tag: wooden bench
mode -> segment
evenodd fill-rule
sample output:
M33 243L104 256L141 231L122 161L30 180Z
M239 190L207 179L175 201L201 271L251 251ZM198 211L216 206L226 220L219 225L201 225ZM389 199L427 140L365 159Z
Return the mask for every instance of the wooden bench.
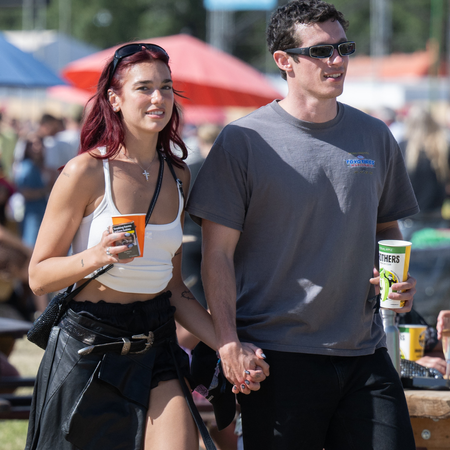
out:
M411 419L417 450L435 450L450 449L450 391L428 390L405 390L405 394Z
M33 387L35 382L35 377L28 378L17 376L2 376L0 373L0 420L17 419L24 420L28 420L31 407L31 395L19 395L12 393L1 393L4 392L14 392L16 388L25 387ZM32 325L30 322L14 319L0 317L0 350L7 358L13 349L15 340L23 337Z
M19 395L12 393L0 394L0 420L28 420L30 412L32 396L30 395ZM0 377L0 390L12 390L21 387L33 387L36 379L33 377L28 378L22 377Z

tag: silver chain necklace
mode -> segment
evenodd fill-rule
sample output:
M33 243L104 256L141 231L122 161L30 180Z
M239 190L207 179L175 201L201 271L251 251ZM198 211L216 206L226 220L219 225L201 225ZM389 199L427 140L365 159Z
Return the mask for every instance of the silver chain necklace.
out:
M147 182L150 174L148 171L150 168L155 158L157 152L155 152L155 154L147 169L143 168L139 162L137 161L135 161L130 158L122 151L123 155L131 162L136 164L143 170L142 175L145 176Z

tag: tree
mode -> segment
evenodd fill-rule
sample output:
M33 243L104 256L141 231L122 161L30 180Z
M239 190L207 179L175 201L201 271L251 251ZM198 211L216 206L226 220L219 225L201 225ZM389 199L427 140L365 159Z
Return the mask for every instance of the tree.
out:
M205 41L207 13L203 6L203 0L50 0L47 9L46 25L48 29L60 29L60 8L70 8L70 32L74 37L102 48L106 48L126 41L183 33L188 33ZM425 49L431 35L440 43L441 52L445 51L446 33L445 18L449 14L447 2L443 0L391 0L392 10L392 35L389 45L389 52L411 52ZM269 14L264 11L239 11L234 13L235 28L231 46L233 54L261 70L277 72L265 45L265 31ZM371 0L330 0L346 17L350 24L347 34L349 38L357 42L357 55L370 54L371 44L370 16L371 8ZM0 29L7 30L22 29L22 8L0 8ZM278 0L280 5L286 3L286 0Z
M72 36L102 48L106 48L126 41L176 34L184 32L205 40L205 32L206 12L203 7L202 0L64 0L59 1L72 2ZM58 0L53 0L48 8L48 28L58 29L59 10Z

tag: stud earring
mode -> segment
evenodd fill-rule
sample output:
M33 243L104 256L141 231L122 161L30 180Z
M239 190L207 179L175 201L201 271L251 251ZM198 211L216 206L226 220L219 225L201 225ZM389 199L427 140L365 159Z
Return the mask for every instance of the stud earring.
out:
M114 112L118 112L119 110L120 109L116 106L114 106L113 109Z

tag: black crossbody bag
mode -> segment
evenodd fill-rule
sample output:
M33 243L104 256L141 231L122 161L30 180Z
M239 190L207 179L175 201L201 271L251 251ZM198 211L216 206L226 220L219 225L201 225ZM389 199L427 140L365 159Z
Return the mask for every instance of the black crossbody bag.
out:
M105 273L113 267L112 263L98 270L86 283L85 283L73 290L73 284L64 291L59 293L54 296L42 314L36 320L27 333L27 339L41 348L45 350L47 346L48 341L52 328L59 323L66 311L71 300L85 287L94 279ZM164 169L164 158L159 151L160 166L156 188L148 209L146 216L146 226L149 221L161 189ZM169 161L167 160L172 173L174 174L173 169ZM178 184L180 180L176 179Z

